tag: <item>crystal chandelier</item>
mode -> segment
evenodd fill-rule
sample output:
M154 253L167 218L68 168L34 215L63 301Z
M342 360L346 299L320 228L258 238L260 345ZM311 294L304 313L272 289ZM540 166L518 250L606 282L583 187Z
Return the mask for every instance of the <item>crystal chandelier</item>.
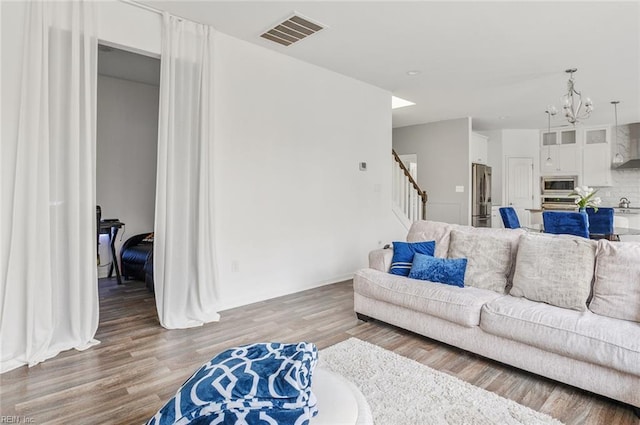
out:
M591 99L586 97L583 104L581 93L575 89L575 85L573 75L577 70L576 68L572 68L565 71L571 75L567 83L567 93L563 97L564 104L563 108L564 114L570 124L574 124L589 117L594 108Z

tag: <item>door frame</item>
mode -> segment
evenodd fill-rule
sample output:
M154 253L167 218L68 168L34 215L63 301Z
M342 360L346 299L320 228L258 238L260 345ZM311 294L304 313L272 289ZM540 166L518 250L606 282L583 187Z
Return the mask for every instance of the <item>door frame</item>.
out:
M504 194L503 198L505 206L513 206L510 190L512 185L510 180L512 163L512 160L520 160L518 161L526 160L531 168L531 199L528 206L524 207L520 206L514 206L516 209L522 225L529 225L531 220L529 210L535 209L536 195L536 183L535 161L534 157L524 156L505 157L505 171L503 178L503 186Z

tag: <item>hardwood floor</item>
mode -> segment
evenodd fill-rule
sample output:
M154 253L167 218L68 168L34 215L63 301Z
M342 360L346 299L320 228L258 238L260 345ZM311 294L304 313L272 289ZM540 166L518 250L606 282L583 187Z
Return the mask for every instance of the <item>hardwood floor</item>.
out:
M599 424L616 425L640 423L628 406L494 362L380 322L365 323L357 320L353 311L352 282L339 283L222 312L220 322L185 330L165 330L158 323L153 295L139 282L128 282L118 287L113 279L100 281L100 324L96 337L101 344L83 352L71 350L32 368L25 367L0 375L0 415L5 416L19 415L21 423L48 424L141 424L154 414L174 393L177 388L202 364L221 351L233 345L259 341L275 341L290 342L305 340L313 342L321 349L352 337L368 341L554 417L567 424Z

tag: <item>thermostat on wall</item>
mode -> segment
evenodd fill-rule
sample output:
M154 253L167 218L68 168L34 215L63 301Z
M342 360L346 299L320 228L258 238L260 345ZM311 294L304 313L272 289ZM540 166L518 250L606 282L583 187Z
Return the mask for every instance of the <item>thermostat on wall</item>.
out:
M367 163L365 162L361 162L360 161L359 166L360 171L366 171L367 169Z

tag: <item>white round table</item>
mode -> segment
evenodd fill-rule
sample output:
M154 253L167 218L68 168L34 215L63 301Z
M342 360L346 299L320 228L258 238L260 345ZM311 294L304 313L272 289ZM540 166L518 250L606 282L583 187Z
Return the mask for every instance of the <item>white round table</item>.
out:
M372 425L373 421L371 411L367 401L358 388L351 382L340 375L321 367L316 367L313 373L313 379L312 390L317 399L318 414L310 420L310 425Z

